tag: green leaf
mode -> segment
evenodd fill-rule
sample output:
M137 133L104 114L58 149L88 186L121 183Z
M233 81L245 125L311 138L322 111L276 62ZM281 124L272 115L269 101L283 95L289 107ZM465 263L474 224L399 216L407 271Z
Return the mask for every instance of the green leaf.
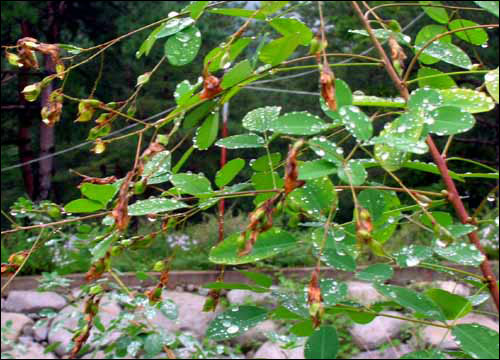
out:
M172 175L170 180L174 185L176 187L183 192L188 194L195 195L210 193L212 192L210 181L204 176L199 174L180 173Z
M300 112L291 112L271 121L270 123L272 131L279 133L291 135L315 135L329 128L330 124L325 124L322 119L305 111Z
M460 108L453 106L444 106L433 110L430 114L430 119L434 119L434 122L426 121L426 127L429 132L439 135L452 135L468 131L475 125L475 119L471 114Z
M313 37L312 31L302 22L298 20L291 18L275 18L268 23L277 31L284 36L289 38L296 37L301 45L307 46L310 42Z
M447 27L440 25L436 25L428 25L421 28L416 37L415 42L415 46L424 45L428 41L432 39L436 36L444 33L448 31ZM419 61L425 64L432 64L436 63L440 61L440 59L427 55L424 53L419 56ZM439 42L452 43L452 35L446 35L437 40Z
M106 184L101 185L89 183L85 183L79 188L82 194L89 199L98 201L104 206L106 206L116 193L117 189L114 185Z
M341 180L347 184L351 184L355 186L359 186L363 184L367 177L367 173L362 163L358 160L349 160L348 163L338 168L338 175Z
M226 66L230 66L230 62L225 61L234 61L248 45L252 40L251 38L247 37L243 37L238 39L230 45L229 49L225 48L217 47L212 50L205 56L204 61L204 65L208 67L209 71L214 72L220 69L222 65ZM225 64L220 64L224 56ZM229 54L229 58L227 58L227 53ZM207 64L210 62L210 65Z
M197 148L200 150L207 150L214 142L217 138L218 133L219 129L219 119L218 112L216 112L207 116L207 117L201 126L199 127L193 140L195 148Z
M290 333L300 337L306 337L310 336L314 333L314 329L311 318L297 323L293 326L291 327L289 331Z
M188 64L194 60L201 46L201 33L195 26L191 26L177 33L173 36L168 38L167 42L165 44L165 53L169 62L175 66L180 66Z
M277 167L279 163L281 160L281 154L279 153L274 153L269 156L265 155L260 157L256 159L250 161L250 165L253 170L257 172L268 172L272 171L275 167Z
M223 168L216 173L215 182L218 187L221 188L231 182L245 166L245 162L242 158L237 158L232 160L225 164Z
M349 250L345 245L341 243L345 236L344 232L335 232L329 231L326 240L325 245L321 254L321 260L327 265L338 270L352 272L356 270L356 264L354 259L349 252ZM312 234L313 243L317 253L323 244L324 234L324 229L318 227Z
M325 306L334 306L342 301L346 298L348 292L348 288L346 283L342 283L331 279L327 279L323 278L325 279L320 279L320 284L321 294L323 298L323 302Z
M494 359L498 357L499 351L499 336L498 332L477 324L462 324L452 327L452 335L463 350L474 358L477 359Z
M190 129L197 125L200 120L201 120L213 110L217 104L215 101L206 101L201 104L193 110L189 112L187 116L183 119L183 129Z
M222 80L221 85L222 89L226 89L231 87L239 83L248 77L252 74L252 68L249 60L244 60L235 65L231 70L225 74Z
M195 20L199 18L203 13L206 6L211 2L209 1L193 1L188 5L187 10L191 12L190 13L191 18L195 19Z
M201 84L201 80L196 83L192 85L188 80L184 80L182 81L176 85L176 89L174 93L174 97L177 104L180 105L184 105L188 103L194 92Z
M263 62L270 65L274 66L279 64L290 57L294 52L300 43L300 38L295 36L286 36L272 41L263 46L259 54L259 59Z
M462 49L455 45L450 43L446 43L441 41L436 41L431 44L423 50L423 53L430 56L438 59L445 62L468 70L472 68L472 63L468 55ZM417 45L415 49L420 50L423 46Z
M158 333L150 333L152 334L147 335L144 341L144 349L148 357L154 357L161 353L163 351L163 347L164 343L163 340L163 336Z
M445 319L439 307L425 295L406 288L390 285L375 284L376 290L381 294L393 300L401 306L412 309L418 313L437 320Z
M440 23L447 24L449 21L449 17L446 9L445 8L435 7L430 7L422 6L423 9L426 14L434 20ZM442 3L438 1L420 1L418 2L422 5L442 5Z
M310 336L307 341L304 348L304 355L306 359L335 359L337 355L339 348L339 343L337 333L334 327L328 326L323 325Z
M305 185L292 191L288 196L288 201L295 205L298 208L308 217L321 221L326 220L332 208L336 209L338 202L338 198L333 184L328 177L325 177L307 181Z
M353 95L349 86L346 82L340 79L335 79L335 96L337 103L338 110L339 109L344 106L348 106L353 104ZM320 95L319 99L321 108L327 116L328 116L333 120L333 124L339 126L343 124L342 119L338 111L332 111L325 102L323 98Z
M376 38L382 40L387 41L391 36L395 38L399 44L404 44L409 46L411 42L411 37L400 32L393 31L384 29L373 29L374 34ZM353 33L365 36L369 36L366 30L354 29L356 30L348 30L349 33Z
M273 319L282 320L299 320L303 319L302 317L284 307L285 306L278 306L271 314L271 315Z
M147 184L155 184L162 183L168 181L170 177L171 165L171 155L170 151L166 150L167 151L162 151L156 154L144 165L144 169L142 175L142 180L147 179Z
M447 89L457 87L456 83L451 76L446 75L442 72L436 69L422 66L418 71L417 78L419 78L418 82L419 88L429 87L437 89ZM435 77L425 79L425 77L429 77L432 76L437 76ZM423 77L424 79L419 79Z
M497 104L499 101L499 68L497 67L496 69L489 72L485 75L485 81L486 87L491 96L495 101Z
M275 184L278 189L282 188L284 184L284 180L275 172L260 172L254 174L251 179L253 185L256 190L269 190L275 188ZM274 196L274 193L266 193L268 194L263 193L258 195L254 200L254 204L258 205L257 204Z
M162 314L170 320L174 321L178 319L178 309L176 304L173 300L166 298L164 298L159 308Z
M343 153L344 153L343 149L335 144L327 140L325 137L321 136L322 137L316 137L308 141L309 146L316 154L318 156L325 160L329 161L338 165L341 165L344 159Z
M310 161L299 164L298 172L299 174L299 180L310 180L320 178L337 172L337 166L332 163L328 161L322 160L316 160L314 161Z
M463 242L461 243L454 243L446 247L434 246L434 252L438 255L448 260L462 265L475 266L479 266L485 259L483 254L472 244Z
M266 288L268 288L272 286L273 280L270 276L260 273L248 271L241 271L243 270L239 271L241 274L255 282L256 284Z
M231 136L218 140L215 145L220 147L224 147L230 149L253 148L257 148L264 147L265 142L263 138L257 135L253 134L244 134L242 135L237 135Z
M87 199L77 199L70 202L64 206L65 212L70 213L90 213L106 208L100 201L91 200Z
M412 91L411 95L408 101L408 107L410 110L419 111L429 112L433 110L438 106L442 105L443 98L438 90L432 89L423 88ZM411 115L413 113L409 113L407 116Z
M431 349L433 350L425 350L415 351L404 355L399 359L447 359L446 354L438 350Z
M260 12L266 15L270 15L273 14L281 9L286 6L289 2L290 1L261 1L260 4Z
M239 256L239 252L250 235L247 233L247 239L240 239L240 233L232 234L221 243L211 249L209 257L210 261L220 264L236 265L254 262L277 255L282 252L287 251L297 246L297 240L289 233L277 228L273 228L259 235L251 253L244 256Z
M156 36L163 28L164 24L161 24L152 31L144 41L141 45L139 49L136 53L136 58L138 59L144 54L148 55L151 49L156 41Z
M363 140L369 140L373 133L373 128L372 123L369 117L357 107L352 105L340 108L339 113L346 128L358 141Z
M234 8L214 8L209 10L208 11L208 12L216 14L231 16L242 17L252 17L253 19L260 20L265 20L266 16L261 12L258 12L255 16L255 10L242 9Z
M247 113L243 119L242 122L243 127L250 131L265 132L270 130L270 124L278 119L281 107L277 106L267 106L265 107L257 108Z
M482 28L472 29L458 32L454 33L457 37L465 41L474 45L481 45L487 43L489 38L487 32ZM456 30L461 28L477 26L478 24L472 21L468 20L461 19L457 19L452 21L448 24L450 30Z
M213 340L224 340L236 337L242 334L267 318L267 310L265 309L253 306L241 306L230 309L219 315L210 323L205 336Z
M353 94L353 105L362 106L382 107L399 108L406 108L406 103L404 99L399 97L397 98L384 98L375 96L365 95L359 95Z
M111 246L113 242L117 239L116 233L112 233L99 242L98 242L96 246L91 249L90 251L92 255L92 263L96 262L97 261L104 256Z
M489 12L499 17L499 3L495 1L474 1L479 7L483 8Z
M434 288L426 291L425 294L439 306L444 315L447 320L454 320L463 317L472 311L472 305L469 300L461 296L457 295L441 289Z
M136 202L128 207L128 211L129 215L134 216L138 216L150 214L154 214L158 213L171 211L179 209L188 207L186 204L181 202L174 199L160 198L151 198L149 199L136 201Z
M246 284L240 283L234 283L218 282L214 282L212 283L208 283L204 285L203 284L203 288L212 289L229 289L231 290L236 289L243 290L247 290L259 293L264 293L269 291L269 289L258 286L254 286Z
M406 246L394 254L393 254L399 266L403 268L416 266L420 264L420 262L424 261L432 257L433 253L432 249L427 246L417 245L411 244L413 245Z
M482 92L471 89L459 88L455 88L453 89L448 89L438 90L441 97L443 106L455 106L461 108L461 109L470 113L477 113L491 111L495 106L495 105L491 98Z
M401 137L389 135L384 135L382 136L375 137L370 140L370 144L381 144L401 152L409 152L419 154L424 154L428 151L428 147L424 140L419 141L411 139L405 137Z
M175 18L168 21L163 25L161 30L156 34L156 39L162 38L173 35L181 31L194 23L194 20L191 18Z
M381 263L379 264L370 265L360 272L356 273L356 278L360 280L367 281L384 281L392 278L394 273L392 268L390 265Z

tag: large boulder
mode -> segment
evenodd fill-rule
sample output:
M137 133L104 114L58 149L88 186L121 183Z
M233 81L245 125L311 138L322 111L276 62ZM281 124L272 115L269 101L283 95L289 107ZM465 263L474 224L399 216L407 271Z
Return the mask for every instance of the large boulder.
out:
M1 352L8 350L12 348L10 344L16 342L24 330L25 332L25 328L33 326L33 320L25 315L21 314L5 312L1 312L1 327L5 328L9 322L11 325L6 333L2 332L2 337L5 336L8 341L8 343L1 342Z
M250 345L255 342L263 342L267 340L266 333L269 332L276 332L279 328L277 324L271 320L267 320L260 323L243 334L235 338L234 342L244 346L246 345Z
M76 305L71 305L64 307L56 317L52 320L48 336L48 343L52 344L58 341L60 344L55 351L60 356L67 353L70 349L70 345L72 342L73 333L70 331L77 329L79 317L83 315L84 302L81 302ZM117 302L113 300L110 297L104 296L99 305L99 315L101 322L105 327L110 324L113 319L117 318L121 311L121 309ZM119 337L120 333L111 333L100 343L105 344L116 340ZM95 339L99 332L93 327L91 331L91 336L87 343L91 344L93 339Z
M348 291L348 298L365 306L369 306L377 302L384 301L385 297L380 294L377 291L371 283L356 281L347 281Z
M6 311L22 313L36 313L43 309L48 308L56 310L62 309L67 303L65 298L54 292L21 291L10 291L4 305Z
M422 337L424 341L433 346L437 346L446 349L458 349L459 347L457 343L455 342L451 332L444 328L432 326L426 326L422 331ZM473 314L469 314L464 317L459 319L455 322L456 325L461 324L468 324L473 323L481 325L499 332L499 324L487 317L482 315ZM450 325L453 321L449 321Z
M367 324L355 324L350 330L354 342L362 349L375 349L380 345L391 340L398 335L405 321L394 318L382 316L377 316L374 320ZM396 316L403 316L399 312L387 311L384 314Z
M242 305L247 303L258 304L269 302L273 299L270 293L257 293L252 291L246 290L235 289L228 292L226 296L229 302L234 305Z
M396 347L391 347L385 350L377 350L362 352L351 358L352 359L398 359L402 356L413 351L415 351L408 345L404 344Z
M199 338L203 338L210 322L215 318L218 312L202 312L206 297L199 295L190 293L171 291L163 291L163 298L168 298L172 300L176 303L178 310L178 319L173 321L164 316L159 310L155 317L151 319L152 323L160 328L173 333L177 331L190 331Z
M282 349L279 344L268 341L261 346L256 352L253 357L255 359L304 359L304 346L300 346L296 348L292 349Z

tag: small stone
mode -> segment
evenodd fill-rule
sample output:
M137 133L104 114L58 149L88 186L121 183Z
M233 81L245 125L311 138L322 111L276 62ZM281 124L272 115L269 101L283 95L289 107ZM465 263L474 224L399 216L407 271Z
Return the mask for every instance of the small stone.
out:
M304 345L293 349L282 349L278 344L267 341L257 350L253 357L255 359L304 359Z
M10 320L12 322L12 326L7 333L2 333L2 336L5 336L8 340L12 342L16 342L23 331L27 327L33 326L33 321L28 317L22 314L11 313L5 312L1 312L1 326L3 329ZM11 348L11 345L2 343L1 344L1 352L5 351Z
M10 312L27 313L35 313L47 308L58 310L62 309L67 303L64 297L54 292L21 291L11 291L9 294L5 303L5 310Z
M444 349L458 349L459 347L448 329L432 326L426 326L422 331L422 337L424 341L433 346L438 346ZM468 324L473 323L481 325L491 329L497 332L499 331L499 324L487 317L482 315L473 314L469 314L462 318L458 319L455 323L456 325L463 324ZM448 321L449 324L453 323L453 321Z
M405 321L393 318L381 316L378 316L371 322L367 324L355 324L350 330L353 340L360 348L367 349L374 349L380 345L391 340L398 335ZM382 313L397 316L403 316L399 312L388 311Z
M373 304L378 302L385 301L385 297L380 294L374 287L371 283L362 282L356 281L347 281L348 289L348 297L353 300L365 306L369 306Z

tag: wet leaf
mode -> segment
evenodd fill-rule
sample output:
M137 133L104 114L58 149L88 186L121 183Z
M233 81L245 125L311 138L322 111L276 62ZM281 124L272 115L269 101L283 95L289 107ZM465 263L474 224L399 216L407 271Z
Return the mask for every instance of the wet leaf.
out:
M499 101L499 68L497 67L496 69L489 72L485 75L485 81L486 87L491 96L495 101L497 104Z
M217 138L219 130L219 119L218 112L216 112L207 116L207 117L201 126L199 127L193 140L194 146L200 150L206 150L214 143Z
M330 162L325 160L316 160L312 161L304 162L300 164L298 169L299 175L298 180L310 180L320 178L337 172L337 166Z
M275 167L277 167L282 158L280 153L272 153L269 157L266 155L260 157L254 160L250 160L250 165L254 171L259 172L268 172L272 171Z
M165 44L165 53L169 62L175 66L180 66L188 64L194 60L201 46L201 33L195 26L191 26L177 33L173 36L169 38Z
M437 89L447 89L457 87L456 83L451 76L443 75L446 74L436 69L431 68L422 66L418 71L417 77L420 78L429 76L442 75L442 76L424 79L419 80L418 83L420 88L429 87Z
M271 124L278 119L281 107L277 106L268 106L264 107L258 108L247 113L243 119L242 122L243 127L250 131L263 132L269 131L271 128Z
M259 54L259 59L263 62L272 66L277 65L289 58L294 52L300 43L300 38L296 36L286 36L272 41L263 46Z
M499 336L498 332L477 324L462 324L452 327L452 335L455 339L461 348L463 350L474 358L477 359L493 359L497 357L499 352ZM498 2L497 4L497 10L498 8ZM497 11L497 17L498 15L498 9Z
M443 248L444 247L436 246L434 248L434 252L438 255L450 261L463 265L475 266L479 266L483 262L485 258L477 248L472 244L463 242L461 243L455 243Z
M242 306L238 307L234 307L217 316L209 325L206 334L207 337L213 340L225 340L239 336L266 319L267 315L267 310L265 309L253 306Z
M446 9L445 8L435 7L430 7L422 6L423 9L426 14L434 20L440 23L447 24L449 21L449 17ZM420 4L425 5L429 4L432 5L439 5L443 4L439 1L419 1Z
M356 278L360 280L367 281L384 281L392 278L394 273L391 265L379 263L381 264L376 264L368 266L363 270L357 273L356 274Z
M442 100L442 106L456 106L469 113L477 113L491 111L495 106L495 105L491 98L487 96L484 92L477 91L472 89L458 88L451 89L445 89L439 90Z
M339 342L336 330L332 327L323 325L310 336L306 342L304 349L304 355L306 359L335 359L337 355L339 348Z
M84 183L80 188L83 195L89 199L98 201L104 206L108 205L107 204L113 197L116 194L117 190L116 186L112 185L101 185L88 183Z
M316 137L308 141L309 146L316 154L316 155L320 157L324 160L334 163L341 166L344 159L344 152L342 148L333 143L329 141L324 137Z
M296 37L301 45L309 45L310 42L313 36L313 34L309 27L302 22L296 19L290 18L276 18L269 22L269 23L273 28L281 34L286 37Z
M329 128L329 124L324 123L322 119L305 111L301 112L294 112L288 113L276 119L271 121L270 125L272 131L279 133L291 135L315 135Z
M447 320L454 320L463 317L472 311L472 305L467 299L463 297L449 292L441 289L434 288L426 291L425 294L431 299L440 307Z
M156 39L162 38L173 35L177 33L186 28L194 23L194 20L191 18L173 18L165 23L160 30L156 35Z
M338 175L341 180L345 183L350 184L357 186L362 185L365 181L367 177L367 173L362 163L358 160L351 160L342 166L339 166L338 171Z
M197 195L211 193L212 191L211 185L209 180L205 176L198 174L182 173L171 175L170 180L176 188L185 193L193 195Z
M439 135L452 135L468 131L475 125L475 119L471 114L460 108L453 106L444 106L438 108L430 113L430 117L435 120L431 125L428 121L426 124L427 131Z
M292 191L288 196L287 201L291 202L294 206L302 211L305 216L321 221L326 220L333 206L335 212L338 202L337 194L331 180L327 177L326 177L316 179L307 181L305 185Z
M134 216L138 216L158 213L171 211L187 207L187 205L181 202L174 199L160 198L151 198L149 199L136 201L134 204L129 205L128 210L129 215Z
M340 108L339 113L346 128L358 141L365 140L369 140L372 136L373 132L373 128L372 123L369 117L356 106L345 106Z
M487 43L489 38L487 32L482 28L478 28L476 29L472 29L458 32L454 33L458 38L474 45L481 45ZM457 19L450 22L448 26L450 30L456 30L461 28L477 26L478 24L472 21L463 19Z
M231 87L241 82L252 74L252 68L250 64L249 60L243 60L237 64L230 70L226 73L222 79L221 85L222 89L226 89Z
M237 135L231 136L218 140L215 145L220 147L224 147L230 149L253 148L259 148L264 146L265 142L263 138L257 135L253 134L244 134L242 135Z
M77 199L70 202L64 206L65 212L70 213L91 213L105 208L100 201L91 200L87 199Z

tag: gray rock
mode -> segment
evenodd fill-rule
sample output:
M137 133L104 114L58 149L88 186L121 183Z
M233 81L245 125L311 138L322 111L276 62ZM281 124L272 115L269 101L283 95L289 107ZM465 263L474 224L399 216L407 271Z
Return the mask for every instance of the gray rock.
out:
M444 349L458 349L459 347L451 334L447 329L438 327L430 326L426 326L422 331L422 338L429 344L434 346L438 346ZM499 332L499 324L487 317L482 315L470 314L456 321L455 324L464 324L475 323L489 328ZM452 323L452 320L447 323Z
M43 309L48 308L56 310L62 309L67 303L64 297L54 292L21 291L10 291L10 292L5 302L5 307L6 311L22 313L36 313Z
M413 351L415 351L408 345L404 344L399 346L390 348L385 350L378 350L372 351L362 352L351 358L353 359L398 359L402 356Z
M435 284L436 287L454 294L462 296L469 296L470 294L470 288L462 284L454 282L455 281L436 281Z
M257 293L247 290L241 290L238 289L234 290L228 291L227 298L230 303L234 305L242 305L246 303L265 303L271 301L272 297L270 293Z
M60 342L60 346L55 351L60 356L68 352L70 343L72 342L73 333L70 331L77 329L78 325L78 319L82 314L84 303L80 302L78 306L67 306L60 311L59 315L55 317L52 321L48 335L48 343L51 344L56 342ZM109 325L120 313L121 309L119 305L108 297L104 297L101 301L99 307L99 316L102 323L105 326ZM112 333L100 342L103 344L109 343L118 339L120 333ZM91 344L93 340L99 332L94 327L91 331L91 337L87 343Z
M4 311L5 302L4 298L0 298L0 307L1 311Z
M373 349L395 337L399 334L401 328L405 321L388 317L378 316L371 322L365 325L359 324L355 324L350 330L354 342L362 349ZM393 311L388 311L383 313L396 316L401 316L401 314Z
M267 340L266 333L269 332L276 332L279 327L273 320L267 320L260 323L256 326L243 334L235 338L233 341L241 345L249 345L255 342L263 342Z
M32 341L31 342L27 341L27 342L15 346L9 353L14 359L54 359L58 358L51 352L45 353L44 354L45 348L41 345Z
M304 347L302 346L292 349L286 350L281 348L278 344L268 341L261 346L253 356L254 359L304 359Z
M199 338L203 338L210 322L215 318L218 312L202 312L203 306L206 298L196 294L171 291L163 291L163 298L168 298L174 301L178 308L178 319L175 321L170 320L164 316L161 312L157 311L157 315L151 320L153 324L169 332L184 331L190 331Z
M348 289L348 297L352 300L357 302L365 306L369 306L377 302L386 300L385 297L378 293L371 283L362 282L356 281L347 281Z
M2 328L6 326L7 322L11 321L12 325L7 333L2 333L2 336L6 336L7 340L10 342L16 342L23 331L27 327L33 326L33 322L30 318L25 315L21 314L5 312L1 312L1 326ZM11 345L1 342L1 352L11 349Z
M50 324L50 320L41 320L37 322L36 322L32 329L33 333L32 335L35 340L39 342L46 341L47 339Z

